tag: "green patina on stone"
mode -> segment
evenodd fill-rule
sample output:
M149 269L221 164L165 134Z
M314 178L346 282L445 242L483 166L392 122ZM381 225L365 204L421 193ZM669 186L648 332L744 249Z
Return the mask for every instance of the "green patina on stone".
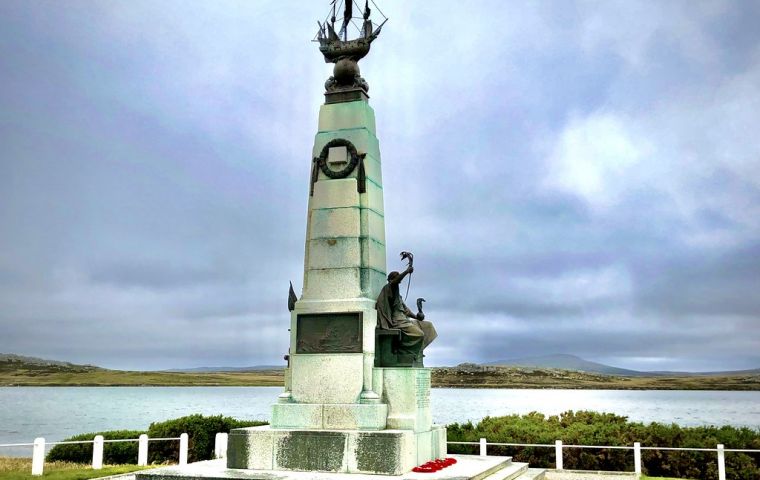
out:
M356 450L357 466L359 471L366 472L390 474L395 473L399 468L399 460L397 455L388 455L392 452L398 452L400 438L396 435L386 435L368 434L358 433Z
M342 469L345 448L346 434L339 432L320 431L316 432L294 431L278 440L277 449L278 467L291 470L336 472Z
M249 435L240 435L230 434L228 438L227 461L227 468L247 468L250 451Z

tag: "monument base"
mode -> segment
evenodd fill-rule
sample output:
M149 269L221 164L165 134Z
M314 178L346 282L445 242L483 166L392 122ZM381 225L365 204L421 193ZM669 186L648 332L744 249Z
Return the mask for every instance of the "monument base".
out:
M413 479L448 480L543 480L545 471L541 469L529 469L526 463L512 463L510 457L455 455L451 455L458 460L456 464L434 473L407 473L399 475L380 477L375 475L334 473L243 470L226 468L224 460L216 460L199 462L180 467L176 466L164 467L135 473L137 480L286 480L376 480L402 480Z
M407 430L362 431L356 430L288 430L274 429L268 426L235 429L230 432L227 453L227 467L231 469L313 471L340 473L360 473L390 475L399 475L409 471L414 467L446 455L446 429L442 426L434 425L430 430L422 432Z

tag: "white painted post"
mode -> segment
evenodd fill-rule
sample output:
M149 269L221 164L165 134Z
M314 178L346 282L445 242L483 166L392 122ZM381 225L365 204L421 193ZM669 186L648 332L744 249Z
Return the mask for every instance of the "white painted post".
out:
M634 453L635 473L637 478L641 476L642 472L641 451L641 446L640 442L634 442Z
M138 442L138 457L137 466L147 466L148 462L148 434L140 434Z
M487 442L486 438L480 438L480 456L487 456Z
M188 461L188 454L189 438L187 433L183 433L180 435L179 454L179 465L186 465Z
M218 459L222 459L226 458L226 454L228 441L228 434L220 432L216 434L215 441L214 457Z
M556 440L555 445L556 468L556 470L563 470L563 456L562 445L563 445L561 440Z
M718 472L719 480L726 480L725 457L724 444L717 444L718 462Z
M103 465L104 436L100 435L94 436L93 447L92 468L97 470L98 469L102 469Z
M45 438L39 437L34 440L33 450L32 467L32 476L39 476L43 475L44 464L45 450Z

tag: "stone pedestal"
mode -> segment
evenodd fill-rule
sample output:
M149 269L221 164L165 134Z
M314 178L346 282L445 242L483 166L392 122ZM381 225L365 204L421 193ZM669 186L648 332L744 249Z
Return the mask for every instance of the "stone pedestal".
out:
M227 455L227 467L235 469L313 471L340 473L358 473L398 475L408 472L415 466L446 455L446 440L445 427L435 426L426 432L415 432L411 430L392 430L372 431L350 430L296 430L274 429L265 426L233 430L230 434Z
M341 384L340 379L333 377L334 367L344 361L343 372L355 363L357 354L336 359L327 355L307 356L293 366L293 371L303 375L304 392L299 391L294 383L292 393L294 398L310 400L314 403L279 403L274 405L271 426L236 429L230 433L227 456L227 468L262 470L291 470L396 475L407 472L415 466L446 455L446 431L444 427L433 425L430 407L430 388L431 370L424 368L374 368L372 372L372 384L376 398L372 403L361 403L361 370L356 369L351 390L328 392L330 383ZM351 403L328 403L336 400L355 400Z

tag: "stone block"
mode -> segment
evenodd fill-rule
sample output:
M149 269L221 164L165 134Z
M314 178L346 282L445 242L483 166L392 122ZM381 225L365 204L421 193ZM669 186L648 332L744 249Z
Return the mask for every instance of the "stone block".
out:
M313 239L308 241L308 269L332 269L357 268L362 266L362 255L360 238L356 237L344 237L340 238L327 238ZM377 252L375 252L375 260L377 256Z
M447 455L447 431L445 426L439 425L433 425L431 431L432 432L433 456L435 458L445 458Z
M380 159L379 143L376 137L368 130L364 128L351 129L336 131L322 132L316 133L312 154L312 158L319 156L324 146L330 141L334 139L345 139L352 143L360 154L364 153L378 160Z
M366 433L360 432L350 438L349 445L349 470L358 473L383 473L387 475L397 475L405 473L415 466L416 457L414 453L414 437L409 432L393 431Z
M360 240L362 258L361 259L361 264L362 268L368 268L373 269L379 272L386 272L386 252L385 245L372 238L363 237Z
M275 451L274 468L280 470L316 471L331 472L343 472L347 470L346 446L348 434L343 432L319 431L301 431L295 430L277 439L274 447Z
M227 461L228 468L240 468L262 470L271 470L274 466L274 440L278 433L266 426L230 430L228 438Z
M370 209L384 216L383 188L371 182L366 182L366 192L365 197L362 202L362 206Z
M358 237L362 234L360 208L350 207L342 207L340 208L331 208L311 210L309 216L309 239L335 238L338 237Z
M417 446L418 441L425 441L425 437L417 435L410 431L388 430L365 432L353 430L340 431L322 430L276 430L266 426L231 430L227 466L232 469L283 470L400 475L408 472L416 465L433 459L418 456L430 446ZM269 450L266 460L256 457L252 452L264 452ZM259 468L271 462L271 467Z
M430 430L432 425L432 417L430 409L430 369L424 368L417 368L401 367L399 368L383 368L374 370L382 370L382 402L388 404L389 408L388 421L388 428L395 429L408 429L418 432Z
M323 407L323 429L351 430L385 430L388 407L384 404L349 404L345 405L333 404L325 404Z
M363 385L364 354L360 353L356 354L295 354L291 352L292 376L291 380L293 401L297 403L338 404L358 403Z
M319 429L323 428L323 409L321 404L299 403L279 403L273 405L271 424L272 428L282 429L283 428L306 429Z
M360 207L360 198L357 189L357 182L355 178L344 178L342 179L334 179L320 180L314 184L314 192L310 202L310 209L314 209L344 207Z
M361 277L362 295L368 298L376 299L381 289L387 282L386 272L368 268L363 268L360 273Z
M358 298L362 296L361 280L361 268L311 269L306 271L303 295L303 299L319 299L323 300L350 299Z
M432 431L428 430L428 431L419 432L415 433L416 439L416 462L418 465L424 463L430 459L436 458L433 453L434 451L432 439Z
M364 160L365 172L367 179L373 181L373 182L382 186L383 185L382 178L382 173L381 164L380 160L375 157L371 155L367 155Z
M374 109L365 101L355 101L353 102L347 102L321 105L319 112L318 131L322 132L363 127L375 135L376 131Z
M368 208L362 208L360 211L360 220L361 236L371 238L385 246L386 241L385 232L384 218L383 214Z

